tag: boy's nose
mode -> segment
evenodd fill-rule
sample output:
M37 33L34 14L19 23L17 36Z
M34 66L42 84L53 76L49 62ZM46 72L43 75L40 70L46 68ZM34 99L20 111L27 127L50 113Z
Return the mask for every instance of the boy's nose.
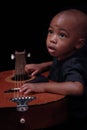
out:
M57 43L57 39L56 35L53 35L50 40L52 42L56 44Z

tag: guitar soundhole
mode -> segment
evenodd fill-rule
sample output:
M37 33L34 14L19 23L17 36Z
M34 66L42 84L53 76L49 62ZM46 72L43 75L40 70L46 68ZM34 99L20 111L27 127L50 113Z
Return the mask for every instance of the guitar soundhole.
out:
M25 74L20 74L22 75L16 75L13 77L12 78L13 81L21 81L30 79L30 77L29 76Z

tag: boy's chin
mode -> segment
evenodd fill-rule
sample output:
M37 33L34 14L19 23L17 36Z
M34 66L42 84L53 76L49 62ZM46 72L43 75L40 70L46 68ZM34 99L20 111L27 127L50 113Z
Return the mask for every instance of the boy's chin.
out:
M49 52L50 55L54 57L58 57L57 56L55 53Z

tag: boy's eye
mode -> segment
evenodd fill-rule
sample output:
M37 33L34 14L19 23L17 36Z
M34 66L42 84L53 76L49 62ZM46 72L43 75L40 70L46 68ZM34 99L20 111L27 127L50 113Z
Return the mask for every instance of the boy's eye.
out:
M54 32L50 29L49 28L48 33L52 34L50 33L52 33Z
M59 36L63 38L67 36L63 33L60 33Z

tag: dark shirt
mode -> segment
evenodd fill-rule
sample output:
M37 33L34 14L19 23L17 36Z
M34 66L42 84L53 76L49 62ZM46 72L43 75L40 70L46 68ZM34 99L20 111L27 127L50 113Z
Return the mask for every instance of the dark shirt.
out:
M59 61L58 60L57 58L54 58L54 61L52 66L50 70L50 73L49 78L54 81L61 82L65 82L70 81L74 82L76 81L81 82L84 86L84 91L83 95L79 96L73 95L67 96L68 100L68 104L70 119L71 119L76 122L77 121L82 121L87 120L87 56L86 58L87 54L87 46L85 45L84 47L79 50L73 55L72 56L67 58L67 59Z

